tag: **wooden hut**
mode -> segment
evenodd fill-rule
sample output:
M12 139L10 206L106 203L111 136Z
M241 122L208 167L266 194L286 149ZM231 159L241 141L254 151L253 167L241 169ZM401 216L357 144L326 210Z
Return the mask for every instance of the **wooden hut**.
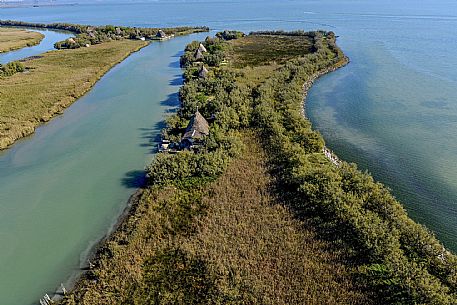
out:
M208 75L209 72L207 68L203 65L202 66L198 74L198 77L201 78L205 79Z
M159 30L156 35L156 37L160 39L165 39L169 37L166 35L166 34L163 30Z
M198 60L203 60L204 58L203 53L199 50L201 49L197 49L194 55L195 59Z
M184 134L181 141L181 145L185 148L191 149L197 146L202 144L204 139L209 135L209 125L206 119L202 116L198 110L197 110L195 114L192 116Z
M201 42L199 45L199 48L197 49L201 50L199 51L203 53L207 52L207 50L203 44Z

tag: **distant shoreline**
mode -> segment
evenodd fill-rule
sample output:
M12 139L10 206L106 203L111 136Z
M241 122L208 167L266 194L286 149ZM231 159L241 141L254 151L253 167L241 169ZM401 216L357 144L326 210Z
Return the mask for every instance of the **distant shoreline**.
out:
M0 9L15 8L21 8L40 7L50 7L69 6L75 6L79 4L77 3L45 3L41 4L25 3L12 3L10 4L8 3L4 4L0 4Z

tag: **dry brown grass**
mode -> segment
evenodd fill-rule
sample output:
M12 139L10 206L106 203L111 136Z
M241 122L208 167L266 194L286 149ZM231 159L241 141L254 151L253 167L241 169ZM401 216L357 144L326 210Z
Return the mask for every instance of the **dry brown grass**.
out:
M55 115L61 113L63 109L67 107L84 94L111 68L129 55L147 44L146 42L129 40L120 40L101 44L87 48L59 51L46 52L42 57L34 58L23 63L28 70L24 73L18 73L10 77L0 78L0 149L4 149L18 139L33 133L36 127L43 122L47 121Z
M312 42L308 36L287 36L253 35L249 35L242 38L233 40L230 41L231 49L228 53L228 61L232 63L235 67L257 66L266 65L274 62L280 64L284 64L287 60L310 53Z
M237 287L247 287L252 301L257 304L368 304L367 300L354 289L350 273L333 252L331 245L319 240L311 230L295 219L270 191L272 179L267 172L265 155L255 137L250 136L246 139L248 149L241 158L234 161L225 174L214 183L204 201L208 207L206 216L198 218L197 234L191 238L182 240L183 249L204 260L217 279L220 290L228 292Z
M43 34L36 32L12 28L0 28L0 53L23 48L23 47L36 45L44 38Z

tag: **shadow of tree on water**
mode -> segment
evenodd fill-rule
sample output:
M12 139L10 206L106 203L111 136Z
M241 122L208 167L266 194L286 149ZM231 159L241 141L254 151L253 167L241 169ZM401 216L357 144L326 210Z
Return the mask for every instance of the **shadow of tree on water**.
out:
M168 95L166 99L160 102L160 105L164 106L173 107L172 109L165 111L167 112L171 112L169 111L175 112L180 105L179 94L179 92L175 92Z
M146 171L144 170L133 170L128 172L127 172L123 178L122 179L122 185L128 188L136 188L134 189L140 188L144 186L146 182Z

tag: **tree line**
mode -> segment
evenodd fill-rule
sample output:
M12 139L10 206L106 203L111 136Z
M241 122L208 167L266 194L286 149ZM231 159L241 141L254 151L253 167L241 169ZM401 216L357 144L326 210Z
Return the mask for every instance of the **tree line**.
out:
M112 40L127 39L139 39L143 37L146 39L154 39L160 29L158 28L132 27L119 26L109 25L99 26L83 25L67 23L52 23L48 24L42 23L35 23L10 20L0 20L0 25L5 26L26 27L68 31L77 35L75 37L55 43L55 48L60 49L71 49L83 47L87 45L94 45ZM161 29L168 35L184 35L192 33L209 31L209 27L172 27Z

